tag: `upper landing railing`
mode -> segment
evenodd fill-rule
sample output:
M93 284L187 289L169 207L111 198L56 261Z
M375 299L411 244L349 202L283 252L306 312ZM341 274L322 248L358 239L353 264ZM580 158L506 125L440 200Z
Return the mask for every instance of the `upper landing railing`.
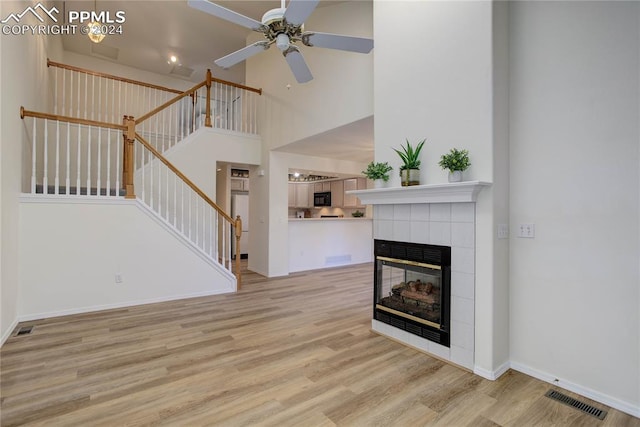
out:
M262 90L215 78L207 71L206 80L197 87L203 89L192 94L176 103L171 103L171 108L167 109L160 108L184 93L183 91L59 63L48 60L48 64L53 95L50 111L57 115L114 123L120 123L123 116L139 118L154 115L152 123L147 123L141 132L147 139L152 139L160 133L167 141L171 139L175 142L202 126L212 127L231 131L258 134L258 101ZM166 125L163 130L159 123Z

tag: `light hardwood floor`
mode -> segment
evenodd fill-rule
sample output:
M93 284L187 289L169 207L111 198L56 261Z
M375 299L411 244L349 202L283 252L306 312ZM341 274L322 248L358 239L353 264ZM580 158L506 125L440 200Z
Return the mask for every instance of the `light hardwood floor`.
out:
M30 335L10 338L1 349L0 401L1 425L82 426L160 425L285 426L525 426L533 425L616 426L640 426L640 420L591 401L597 407L610 410L604 422L544 397L549 385L512 370L494 383L370 332L372 297L372 268L371 264L325 270L268 280L251 273L245 273L243 289L237 294L199 298L28 322L36 326Z

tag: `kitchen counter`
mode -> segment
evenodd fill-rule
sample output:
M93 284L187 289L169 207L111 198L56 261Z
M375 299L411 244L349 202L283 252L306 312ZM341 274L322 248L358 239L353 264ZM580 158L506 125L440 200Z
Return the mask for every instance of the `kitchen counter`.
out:
M373 218L359 217L348 217L338 218L329 217L325 218L288 218L289 221L292 222L298 221L299 222L326 221L371 221Z
M363 218L346 217L342 218L289 218L288 227L289 251L289 272L304 271L339 266L371 262L373 257L373 222L371 218Z

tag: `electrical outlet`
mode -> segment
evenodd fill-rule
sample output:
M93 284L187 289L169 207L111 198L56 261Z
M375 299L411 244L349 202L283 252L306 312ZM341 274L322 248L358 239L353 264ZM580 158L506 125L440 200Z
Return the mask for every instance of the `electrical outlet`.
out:
M115 283L119 283L118 284L123 282L122 275L118 273L118 274L115 275Z
M535 224L528 223L530 224L520 224L518 227L518 237L523 238L534 238L535 236Z
M508 239L509 235L509 228L508 224L498 224L497 227L497 238L500 239Z

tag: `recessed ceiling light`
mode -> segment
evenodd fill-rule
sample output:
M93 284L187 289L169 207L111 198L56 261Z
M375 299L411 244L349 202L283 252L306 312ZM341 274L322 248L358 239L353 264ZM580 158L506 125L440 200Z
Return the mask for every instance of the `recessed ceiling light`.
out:
M170 58L170 60L172 63L176 63L177 61L177 57L174 55L173 54Z

